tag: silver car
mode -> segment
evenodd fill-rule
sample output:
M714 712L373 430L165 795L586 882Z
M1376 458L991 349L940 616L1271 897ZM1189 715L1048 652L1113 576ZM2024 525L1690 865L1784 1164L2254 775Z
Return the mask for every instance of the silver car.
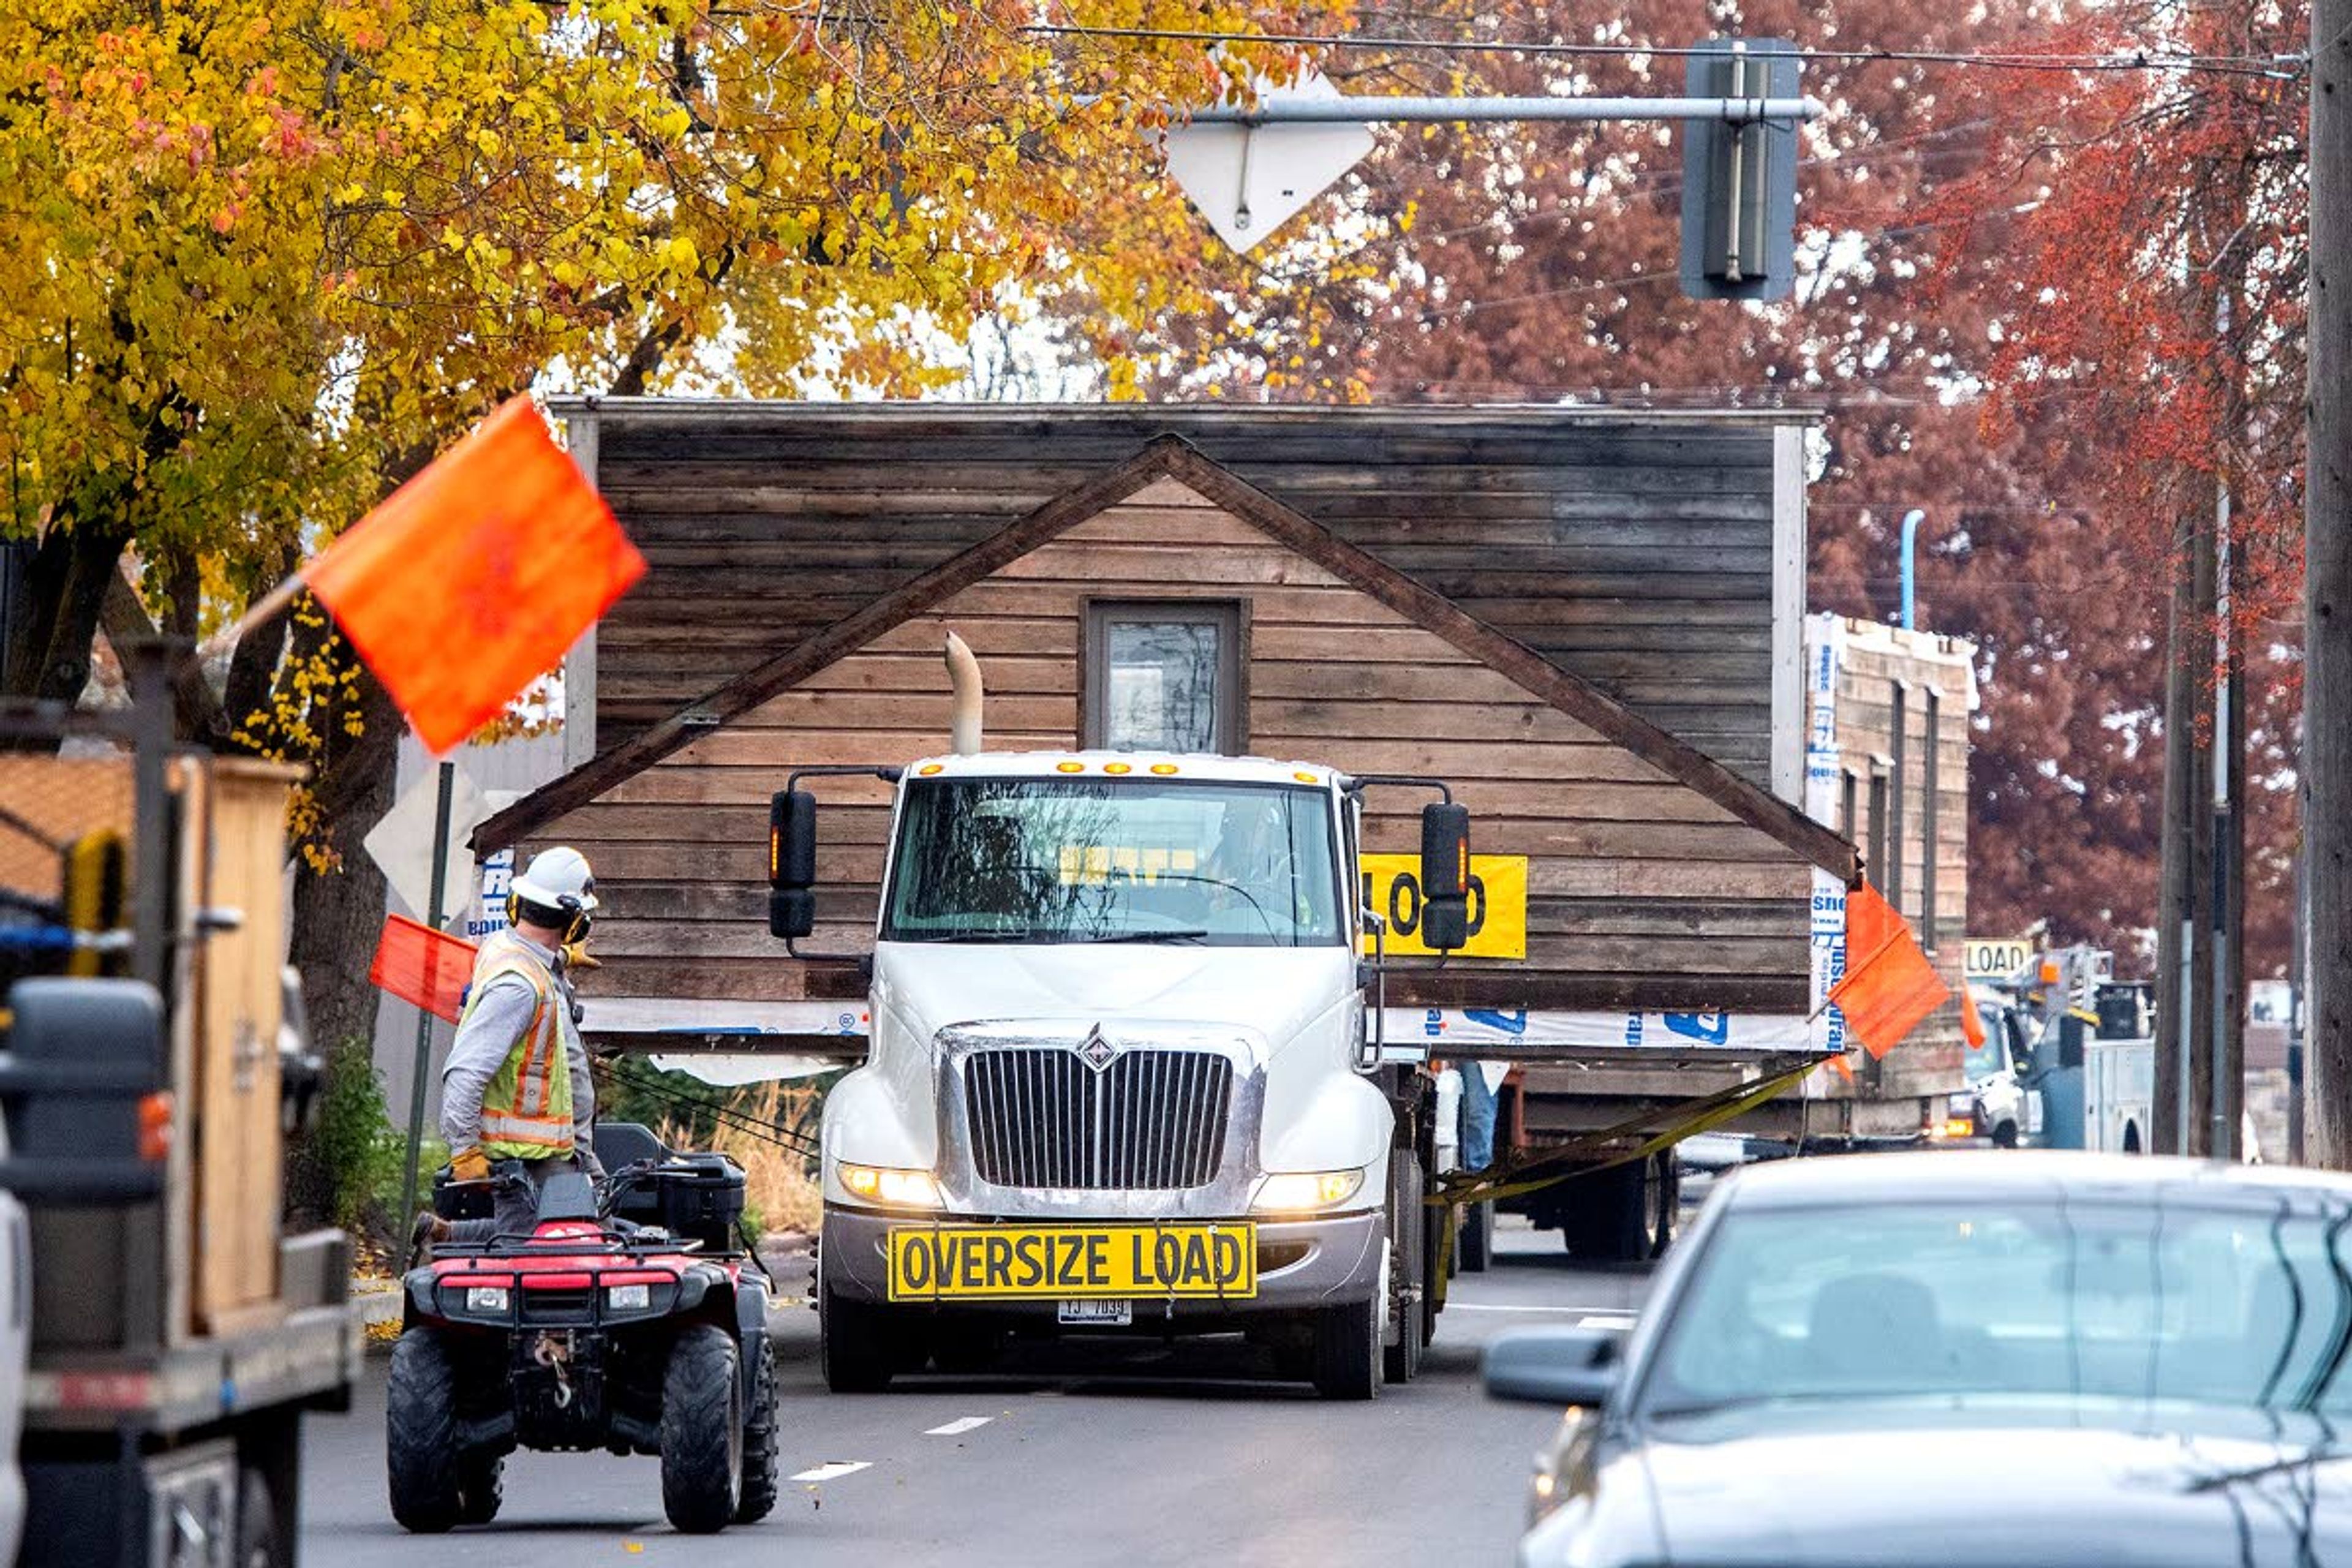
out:
M1532 1568L1807 1568L1932 1562L1940 1564L2352 1564L2352 1180L2317 1172L2077 1153L1946 1152L1780 1162L1729 1175L1661 1272L1631 1339L1584 1328L1523 1331L1497 1339L1486 1360L1490 1394L1570 1407L1556 1441L1538 1457L1519 1562Z

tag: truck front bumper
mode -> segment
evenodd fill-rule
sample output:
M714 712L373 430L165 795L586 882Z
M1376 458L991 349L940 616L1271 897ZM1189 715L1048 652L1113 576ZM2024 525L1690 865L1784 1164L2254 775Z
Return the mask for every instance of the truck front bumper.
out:
M1138 1326L1176 1324L1194 1331L1210 1331L1266 1315L1299 1312L1372 1299L1379 1288L1384 1240L1380 1213L1371 1211L1310 1219L1256 1222L1257 1293L1245 1299L1150 1298L1133 1301ZM819 1257L823 1287L842 1301L889 1304L887 1238L892 1229L930 1224L928 1218L828 1206L824 1214ZM909 1311L952 1311L1050 1323L1057 1321L1059 1301L1047 1298L957 1300L905 1303ZM937 1223L960 1227L1000 1224L991 1216L943 1215ZM1104 1221L1123 1227L1135 1221ZM1001 1222L1034 1226L1032 1220Z

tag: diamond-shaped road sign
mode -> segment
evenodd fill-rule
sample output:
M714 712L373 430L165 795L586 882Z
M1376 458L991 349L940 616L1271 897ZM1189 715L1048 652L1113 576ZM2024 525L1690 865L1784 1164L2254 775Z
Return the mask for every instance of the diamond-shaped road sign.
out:
M1168 171L1217 233L1236 252L1248 253L1363 158L1375 143L1366 124L1283 124L1254 126L1227 124L1175 126L1164 133ZM1260 87L1261 104L1302 99L1327 100L1342 96L1327 79L1312 73L1288 87Z
M383 870L394 893L419 920L426 918L430 909L434 835L437 807L438 767L430 767L403 793L363 841L363 847ZM448 829L448 849L443 878L441 908L445 919L466 913L471 906L476 864L468 842L475 828L491 814L491 806L462 766L454 770Z

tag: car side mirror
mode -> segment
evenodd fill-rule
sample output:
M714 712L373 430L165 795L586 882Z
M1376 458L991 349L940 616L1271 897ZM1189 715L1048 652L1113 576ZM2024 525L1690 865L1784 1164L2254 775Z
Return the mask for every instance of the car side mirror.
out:
M787 789L772 795L769 843L770 929L774 937L794 941L813 934L816 906L813 888L815 881L816 803L811 792Z
M1610 1330L1578 1327L1509 1331L1489 1342L1483 1362L1483 1384L1490 1397L1558 1406L1604 1407L1613 1395L1622 1372L1622 1333Z
M1471 886L1468 808L1451 802L1437 802L1423 807L1419 878L1422 894L1419 939L1429 949L1451 952L1468 942L1468 903Z

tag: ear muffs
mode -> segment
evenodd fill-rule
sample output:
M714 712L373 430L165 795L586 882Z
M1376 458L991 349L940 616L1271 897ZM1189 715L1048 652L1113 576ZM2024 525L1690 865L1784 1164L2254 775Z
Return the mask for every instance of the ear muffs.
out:
M578 909L574 900L566 900L573 906L565 910L552 911L559 913L568 913L569 919L560 945L571 945L585 940L593 923L591 916L587 911ZM509 928L519 927L522 922L522 901L518 894L509 891L506 903L506 917Z

